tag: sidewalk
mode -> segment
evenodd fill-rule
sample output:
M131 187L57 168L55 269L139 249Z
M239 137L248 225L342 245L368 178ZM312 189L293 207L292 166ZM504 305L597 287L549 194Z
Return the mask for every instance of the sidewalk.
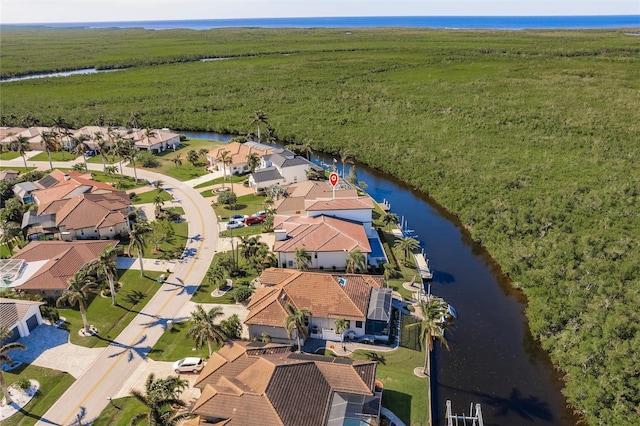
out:
M219 178L224 176L223 172L221 171L217 171L210 173L188 181L184 181L183 183L193 188L194 187L200 184Z

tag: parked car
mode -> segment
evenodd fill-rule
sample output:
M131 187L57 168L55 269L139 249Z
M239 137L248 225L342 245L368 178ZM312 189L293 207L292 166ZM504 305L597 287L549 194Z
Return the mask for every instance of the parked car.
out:
M261 217L265 217L267 216L267 212L265 211L260 211L254 214L256 215L253 216Z
M197 373L203 369L204 365L203 360L200 358L192 357L188 357L177 361L173 364L173 368L176 373L184 373L188 372Z
M237 214L230 216L230 220L234 221L235 220L244 221L244 220L247 216L245 215Z
M85 153L85 157L88 158L92 157L96 155L97 155L97 151L93 150L90 150Z
M244 224L248 226L262 223L263 221L264 223L265 217L263 216L250 216L244 219Z
M244 223L240 220L231 220L226 224L227 229L232 229L239 228L244 226Z

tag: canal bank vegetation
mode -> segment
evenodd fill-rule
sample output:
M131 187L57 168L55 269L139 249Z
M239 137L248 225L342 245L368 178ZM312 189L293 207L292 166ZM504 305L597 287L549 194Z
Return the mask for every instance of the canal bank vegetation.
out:
M135 111L141 126L245 134L257 131L251 122L254 111L266 111L277 138L284 143L306 144L337 156L346 148L357 160L398 177L431 196L456 216L474 239L486 247L512 281L529 297L527 313L531 330L564 375L566 397L590 424L628 425L637 423L640 410L640 331L640 280L638 138L640 131L640 45L623 30L573 31L442 31L419 29L237 29L202 31L86 30L3 30L0 51L3 75L88 67L130 67L119 72L2 83L2 125L19 125L34 117L47 126L60 115L76 128L97 122L126 125ZM196 61L210 56L230 59L205 62Z

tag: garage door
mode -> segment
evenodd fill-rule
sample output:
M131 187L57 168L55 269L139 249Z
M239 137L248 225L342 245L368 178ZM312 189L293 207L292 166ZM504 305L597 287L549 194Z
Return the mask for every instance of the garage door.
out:
M33 316L28 319L26 321L29 331L31 331L38 326L38 322L36 314L33 315Z

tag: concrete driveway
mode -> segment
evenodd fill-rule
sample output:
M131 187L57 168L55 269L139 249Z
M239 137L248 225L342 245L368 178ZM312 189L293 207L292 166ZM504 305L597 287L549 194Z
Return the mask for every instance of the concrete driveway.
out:
M31 331L30 335L18 340L28 349L23 351L19 350L12 351L10 355L12 360L66 372L77 378L82 376L106 348L87 348L69 343L69 333L65 330L60 329L50 325L42 324Z

